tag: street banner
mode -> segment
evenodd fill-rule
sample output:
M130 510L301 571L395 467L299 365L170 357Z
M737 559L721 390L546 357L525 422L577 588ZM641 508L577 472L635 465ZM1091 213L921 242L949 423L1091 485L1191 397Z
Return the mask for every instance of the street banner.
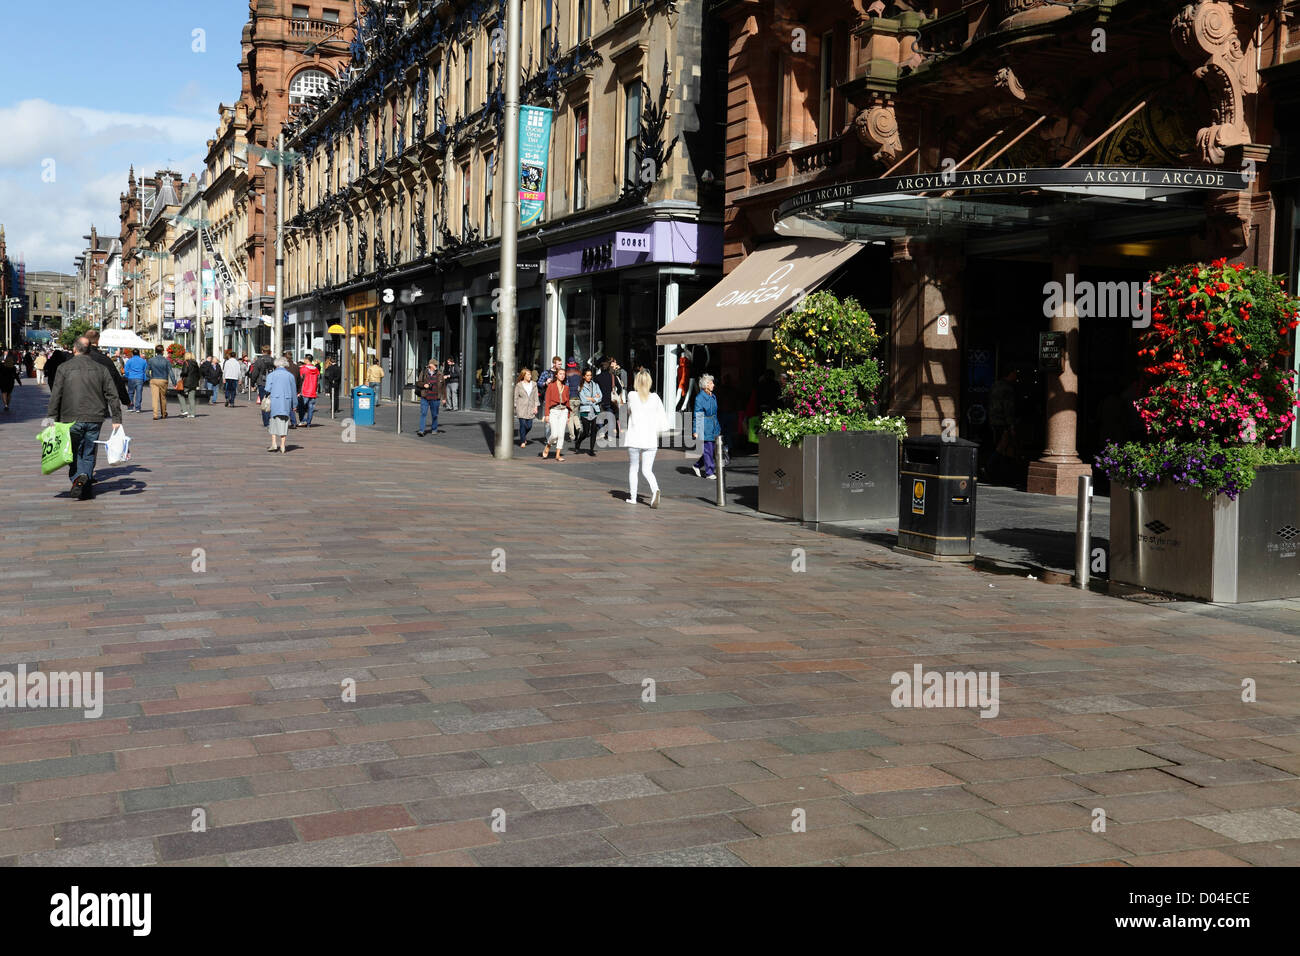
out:
M211 237L207 230L203 229L201 233L205 250L214 263L216 276L226 297L233 296L235 289L233 277L220 251L216 249Z
M201 279L203 290L203 303L206 305L213 303L214 291L214 283L213 270L209 269L203 269Z
M165 318L173 318L175 314L175 292L166 292L164 296L163 313Z
M537 224L543 212L546 196L547 169L553 113L552 109L530 106L520 106L519 155L519 186L520 228L527 228Z

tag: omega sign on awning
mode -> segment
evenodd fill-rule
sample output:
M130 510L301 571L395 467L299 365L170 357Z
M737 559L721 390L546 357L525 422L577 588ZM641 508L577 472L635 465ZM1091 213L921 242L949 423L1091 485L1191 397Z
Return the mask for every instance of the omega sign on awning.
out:
M657 342L661 344L703 344L770 339L773 320L803 296L814 291L836 270L864 247L857 243L798 238L758 248L717 285L657 333Z

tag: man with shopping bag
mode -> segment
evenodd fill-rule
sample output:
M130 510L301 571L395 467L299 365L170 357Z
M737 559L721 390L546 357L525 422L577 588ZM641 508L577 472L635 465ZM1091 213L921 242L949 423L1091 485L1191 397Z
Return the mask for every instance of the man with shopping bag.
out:
M84 336L74 343L72 358L64 362L52 387L45 426L58 422L70 422L69 436L72 447L73 459L69 467L69 475L72 481L71 493L74 500L86 500L94 497L92 488L98 439L105 418L112 417L114 431L122 429L122 406L112 375L89 355L90 343Z

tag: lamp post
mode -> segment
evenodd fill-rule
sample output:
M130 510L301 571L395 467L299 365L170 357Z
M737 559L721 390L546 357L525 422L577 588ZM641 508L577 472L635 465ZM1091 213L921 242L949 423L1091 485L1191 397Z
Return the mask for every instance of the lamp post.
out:
M506 15L505 84L502 203L502 231L499 272L501 285L500 308L497 324L497 413L495 458L512 459L514 446L512 427L513 411L510 388L515 372L518 205L520 82L520 0L507 0Z
M278 149L271 149L250 143L235 148L235 159L246 161L248 149L254 151L261 156L257 166L263 169L276 169L276 222L275 245L275 284L274 313L272 329L272 355L279 356L283 350L283 324L284 204L285 169L302 158L302 153L284 150L284 137L282 132L278 138Z
M5 347L7 351L12 349L12 334L11 317L12 309L22 304L21 298L11 296L5 298L4 302L5 310Z

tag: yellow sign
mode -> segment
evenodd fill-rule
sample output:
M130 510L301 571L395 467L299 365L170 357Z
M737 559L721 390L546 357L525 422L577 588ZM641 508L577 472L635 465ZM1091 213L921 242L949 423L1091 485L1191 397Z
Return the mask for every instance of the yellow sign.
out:
M926 480L922 479L916 479L913 484L912 503L912 513L916 515L925 515Z
M373 290L368 292L358 293L347 296L345 300L345 306L347 310L354 311L373 308L377 305L377 298L376 294Z

